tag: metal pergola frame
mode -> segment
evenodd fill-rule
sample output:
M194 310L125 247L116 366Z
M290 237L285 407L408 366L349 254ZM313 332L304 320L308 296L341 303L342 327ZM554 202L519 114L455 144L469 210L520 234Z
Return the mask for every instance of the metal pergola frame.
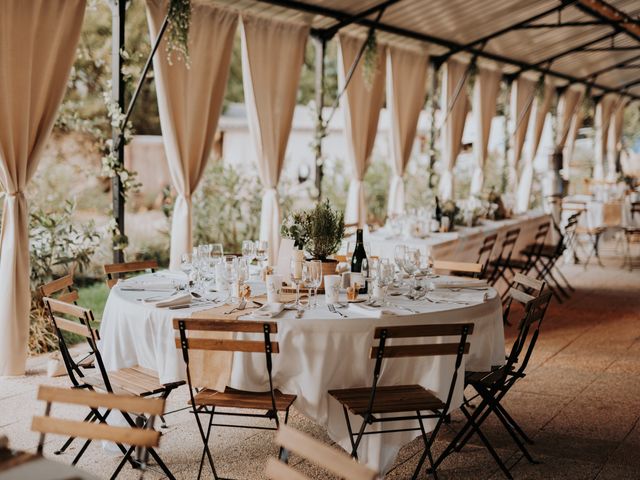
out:
M322 16L333 19L336 23L325 29L310 29L316 46L316 81L317 129L326 129L328 122L323 119L323 110L325 94L325 71L324 64L327 44L341 29L354 24L368 28L370 36L375 30L434 45L447 49L444 54L431 58L435 70L450 57L458 53L468 53L474 58L483 58L519 68L516 72L504 75L508 82L527 70L565 80L567 84L557 88L563 89L572 84L583 84L587 89L587 95L596 89L601 91L600 96L609 93L617 93L627 97L632 101L640 100L640 95L629 93L628 89L640 84L640 77L617 87L611 87L597 82L598 75L620 69L639 69L640 65L633 63L640 59L639 55L592 72L582 77L567 74L551 68L555 61L568 55L584 52L627 51L640 50L640 21L617 9L603 0L558 0L558 4L538 14L465 44L420 32L408 30L384 23L382 17L386 9L403 0L385 0L356 14L350 14L339 10L297 0L254 0L257 2ZM594 26L610 27L612 31L580 45L576 46L534 63L529 63L503 55L486 51L485 46L492 40L508 33L519 30L593 27ZM109 0L112 11L112 97L126 114L125 125L130 116L168 23L168 15L160 29L129 105L125 109L124 86L121 51L125 42L126 0ZM125 233L124 197L120 180L116 175L112 184L113 215L120 232ZM318 143L315 147L316 165L316 185L320 197L323 172L322 165L322 135L317 131ZM571 6L592 17L592 21L562 21L562 12ZM119 163L124 164L124 133L114 127L113 140ZM625 35L639 44L636 46L615 46L615 38L620 35ZM349 70L347 84L361 57L365 44ZM113 254L114 262L123 262L123 251L114 249ZM557 23L537 22L557 14ZM608 47L594 47L599 43L608 39L613 43Z

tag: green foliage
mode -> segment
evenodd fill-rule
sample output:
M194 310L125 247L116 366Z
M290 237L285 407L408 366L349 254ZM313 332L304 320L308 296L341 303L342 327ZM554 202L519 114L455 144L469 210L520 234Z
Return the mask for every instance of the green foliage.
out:
M173 65L173 54L175 53L178 59L183 59L187 67L190 65L188 45L190 24L191 20L191 0L170 0L168 13L169 21L166 32L167 36L167 41L166 45L168 64Z
M340 210L332 209L330 201L326 200L317 204L313 209L296 212L286 218L282 225L281 230L282 235L294 239L297 245L310 254L313 258L323 260L337 252L340 247L344 234L344 213Z

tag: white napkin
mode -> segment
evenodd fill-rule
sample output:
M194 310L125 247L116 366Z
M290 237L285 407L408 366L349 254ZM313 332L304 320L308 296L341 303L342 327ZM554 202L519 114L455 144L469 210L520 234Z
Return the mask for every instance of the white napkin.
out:
M348 310L359 315L367 317L378 318L388 315L400 315L410 313L401 309L397 309L390 307L374 307L363 304L356 304L350 303L348 306Z
M256 318L267 319L273 318L277 316L284 310L285 306L283 303L273 303L269 304L266 304L261 307L253 312L251 316Z
M130 278L132 279L121 280L117 285L124 290L129 289L139 289L153 291L172 291L176 289L174 283L169 279L158 278L144 279Z
M155 306L159 308L168 307L178 306L190 304L192 300L190 293L179 293L166 299L160 301L152 302Z
M460 292L456 291L449 291L445 289L440 289L428 293L428 297L433 300L455 303L484 303L488 298L488 292L479 290L469 290Z
M490 285L484 280L479 279L451 280L442 279L440 280L434 280L431 282L434 289L445 289L468 288L486 288Z

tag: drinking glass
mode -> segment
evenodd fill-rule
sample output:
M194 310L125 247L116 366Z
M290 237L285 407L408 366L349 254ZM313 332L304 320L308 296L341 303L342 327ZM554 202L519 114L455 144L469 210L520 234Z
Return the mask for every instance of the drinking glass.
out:
M303 308L300 302L300 287L302 283L304 283L303 271L305 262L302 260L291 259L290 264L290 278L296 287L296 297L295 306L298 311Z
M421 270L425 273L428 278L433 278L436 276L433 269L434 267L434 260L431 247L427 247L425 255L422 260Z
M259 262L261 267L265 266L263 263L268 260L268 241L255 241L255 256Z
M389 306L389 303L387 299L387 294L389 286L393 284L395 273L394 265L385 259L378 264L376 281L378 285L382 290L383 294L382 299L382 305Z
M248 240L244 240L242 243L242 256L247 259L247 263L251 263L255 257L256 253L256 245L254 241Z
M395 246L394 253L394 257L395 263L400 273L400 278L399 285L403 285L402 277L402 273L404 269L403 264L406 251L407 248L406 245L401 244Z
M227 255L224 259L224 273L225 279L227 283L228 293L228 299L233 303L238 300L235 294L236 294L234 287L238 280L238 260L236 256L231 255Z
M403 263L403 267L405 272L410 275L412 280L411 285L410 291L415 288L416 282L416 274L420 267L420 249L407 248L405 252Z
M211 263L216 264L222 260L223 256L223 248L222 244L218 243L213 243L215 244L209 244L210 249L211 249L210 253Z
M183 253L181 256L181 263L180 268L187 276L188 277L190 272L192 268L192 255L189 253Z
M321 260L312 260L307 263L307 268L309 283L309 287L313 289L313 304L309 303L314 308L316 308L318 304L317 299L317 292L319 287L322 282L323 277L322 272L323 271L322 264Z
M247 259L243 257L237 259L237 263L238 281L240 286L244 285L244 283L248 280L249 276L249 264Z

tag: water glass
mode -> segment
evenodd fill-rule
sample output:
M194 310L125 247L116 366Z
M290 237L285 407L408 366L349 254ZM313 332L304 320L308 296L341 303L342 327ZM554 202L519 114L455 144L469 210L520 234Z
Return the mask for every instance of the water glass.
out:
M385 259L378 264L378 269L376 280L377 285L381 288L382 292L382 304L388 307L389 303L387 300L387 294L389 286L393 284L395 273L394 265Z
M215 244L210 244L211 250L210 254L211 258L214 263L217 263L222 260L223 256L223 248L222 244L218 243L213 243Z
M341 281L342 279L340 275L324 275L325 294L326 304L335 304L339 303L339 294Z
M269 246L267 241L255 241L255 256L259 262L261 266L264 266L263 263L268 260L268 248Z
M314 308L318 306L317 297L317 293L318 289L322 283L323 277L323 268L321 260L312 260L307 262L309 275L310 279L310 286L313 290L313 303L312 307Z
M244 240L242 243L242 255L250 264L254 260L256 253L256 245L254 241L250 240Z
M300 302L300 287L304 282L303 272L304 266L304 260L292 259L290 262L290 279L292 283L296 286L296 297L295 306L297 310L301 310L302 306Z

